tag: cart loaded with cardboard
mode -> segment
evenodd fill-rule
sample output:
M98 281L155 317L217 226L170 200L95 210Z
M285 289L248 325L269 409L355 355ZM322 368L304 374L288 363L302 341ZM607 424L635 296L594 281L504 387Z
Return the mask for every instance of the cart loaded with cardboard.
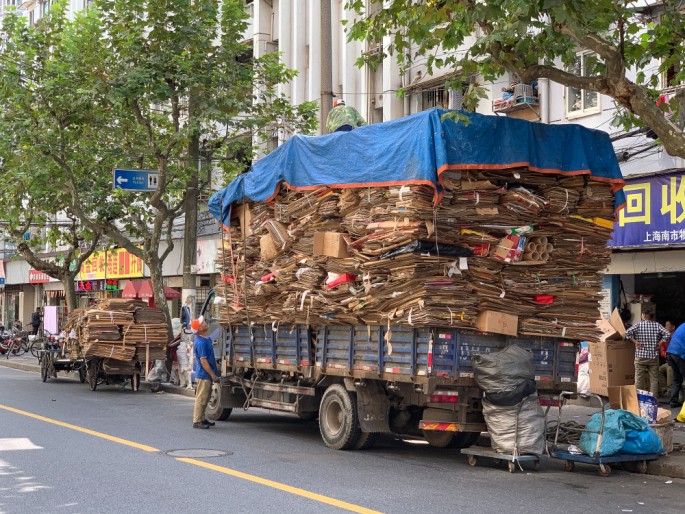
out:
M153 361L166 358L166 346L169 340L169 332L162 309L150 307L144 302L138 300L106 299L98 302L94 308L73 310L70 314L67 323L75 332L85 360L86 379L93 392L101 384L130 384L132 390L137 391L140 385L141 375L146 375Z

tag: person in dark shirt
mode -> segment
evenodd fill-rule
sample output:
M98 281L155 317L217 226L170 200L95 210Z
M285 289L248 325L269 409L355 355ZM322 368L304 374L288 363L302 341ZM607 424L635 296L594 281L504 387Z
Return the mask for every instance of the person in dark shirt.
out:
M36 311L32 313L31 319L32 331L32 335L37 335L40 326L42 322L42 312L40 307L37 307Z

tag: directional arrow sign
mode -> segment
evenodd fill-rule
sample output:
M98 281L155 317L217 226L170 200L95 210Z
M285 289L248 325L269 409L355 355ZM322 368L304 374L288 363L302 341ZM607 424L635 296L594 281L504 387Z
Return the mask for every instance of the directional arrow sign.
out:
M114 169L113 176L113 185L114 189L120 189L130 191L149 192L158 190L159 175L158 171L138 170Z

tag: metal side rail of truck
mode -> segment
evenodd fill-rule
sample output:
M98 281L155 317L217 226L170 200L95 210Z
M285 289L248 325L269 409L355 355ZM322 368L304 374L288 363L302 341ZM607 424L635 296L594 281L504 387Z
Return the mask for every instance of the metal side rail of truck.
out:
M576 342L556 338L527 336L515 337L446 328L330 325L315 327L282 324L221 326L214 315L213 301L215 293L211 291L201 312L209 322L209 335L214 341L217 360L222 372L220 384L215 387L207 411L208 418L226 421L234 408L260 408L291 413L305 420L319 419L321 437L329 448L341 450L370 448L380 433L393 433L403 436L423 437L431 446L463 448L473 445L486 428L482 412L481 395L474 382L471 360L474 355L494 352L514 343L530 350L534 356L538 390L546 394L575 389Z

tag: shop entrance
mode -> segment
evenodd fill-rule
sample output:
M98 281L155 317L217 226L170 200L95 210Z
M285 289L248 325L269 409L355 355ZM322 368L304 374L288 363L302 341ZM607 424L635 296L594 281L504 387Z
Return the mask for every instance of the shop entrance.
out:
M652 295L652 300L656 306L656 320L662 324L668 320L679 326L685 321L685 286L685 272L663 272L661 273L651 273L635 275L635 293L643 295Z

